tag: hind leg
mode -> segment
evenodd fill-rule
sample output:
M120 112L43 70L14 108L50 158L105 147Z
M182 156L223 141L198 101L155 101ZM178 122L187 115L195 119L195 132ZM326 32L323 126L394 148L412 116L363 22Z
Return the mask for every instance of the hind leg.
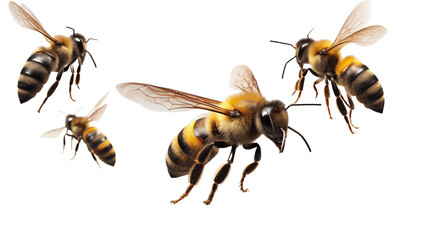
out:
M183 199L188 196L193 187L197 184L201 177L205 165L207 161L206 161L209 157L214 144L209 144L201 151L198 157L198 159L195 159L195 163L190 172L189 179L189 184L185 192L176 200L172 200L171 203L175 204L177 203Z
M218 171L214 179L214 183L213 185L210 193L208 199L203 202L204 204L209 205L212 201L215 193L219 184L223 183L223 182L226 178L229 172L231 165L233 162L235 154L236 148L236 146L231 146L231 147L231 151L226 164L223 165ZM230 145L227 144L223 142L216 142L215 145L216 147L223 148L229 147Z

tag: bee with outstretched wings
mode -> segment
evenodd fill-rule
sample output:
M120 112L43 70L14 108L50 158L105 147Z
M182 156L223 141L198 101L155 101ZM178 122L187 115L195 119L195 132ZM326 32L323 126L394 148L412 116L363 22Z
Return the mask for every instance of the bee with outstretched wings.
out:
M242 91L240 93L230 96L224 101L219 101L171 89L143 83L122 83L117 86L118 91L127 98L147 108L158 111L163 111L193 109L201 109L210 111L210 113L203 117L191 122L176 135L169 146L166 156L167 169L172 178L189 175L189 185L184 194L171 203L176 203L186 197L197 183L201 176L205 165L215 156L220 148L232 147L228 160L217 172L211 192L204 204L210 204L214 196L218 185L224 181L234 160L236 148L241 145L246 149L255 149L254 162L250 164L244 169L240 183L241 190L245 192L243 185L245 177L256 169L261 158L261 147L254 141L265 134L278 148L281 153L284 149L288 129L295 130L288 125L288 115L284 103L278 100L268 101L262 96L255 78L250 69L245 66L237 66L231 73L231 87Z
M70 98L74 101L71 94L72 84L75 83L79 88L81 66L85 58L87 52L92 59L91 54L87 50L87 41L91 39L86 40L84 36L75 32L73 28L67 27L73 30L73 34L69 37L59 35L52 37L43 27L41 23L30 9L23 4L20 6L11 1L9 5L10 12L17 23L22 27L36 31L43 35L50 44L48 47L40 47L34 51L25 64L20 74L18 81L18 96L21 104L30 100L41 90L43 86L48 80L51 72L58 72L56 80L50 87L44 100L38 110L39 113L47 100L55 91L61 79L62 74L70 68L72 73L69 85L69 92ZM74 68L72 64L77 60L78 64L76 79L74 77ZM92 58L95 67L97 66Z
M99 166L96 156L102 161L110 166L114 166L116 161L116 155L112 145L105 135L96 128L89 125L90 122L99 120L105 112L107 105L105 104L101 106L108 94L105 94L89 113L86 117L79 117L73 114L70 114L66 116L65 126L44 133L41 137L46 138L57 138L65 129L66 132L63 138L63 152L65 147L65 140L66 136L71 137L71 139L76 139L78 142L75 149L74 157L78 150L80 142L83 140L91 154L93 158Z
M377 112L382 113L384 108L384 93L378 79L370 69L353 56L342 57L340 51L344 47L350 43L354 43L363 46L367 46L376 42L384 36L387 32L386 28L379 25L375 25L364 27L368 23L370 12L370 4L367 0L357 5L350 14L341 28L334 42L327 40L316 41L308 36L298 41L295 46L287 43L282 43L293 46L296 50L296 55L287 62L284 67L283 74L286 67L287 63L295 58L300 67L299 78L295 85L295 92L298 92L297 102L301 96L304 85L305 76L309 71L319 79L314 82L313 87L317 94L316 84L325 81L324 95L330 118L332 118L329 106L330 91L329 88L329 81L336 98L336 103L338 108L345 120L351 133L355 133L352 128L351 115L354 105L352 98L353 95L366 107ZM343 86L347 94L347 101L341 93L337 85ZM304 64L309 64L311 68L304 68ZM281 43L283 42L271 41Z

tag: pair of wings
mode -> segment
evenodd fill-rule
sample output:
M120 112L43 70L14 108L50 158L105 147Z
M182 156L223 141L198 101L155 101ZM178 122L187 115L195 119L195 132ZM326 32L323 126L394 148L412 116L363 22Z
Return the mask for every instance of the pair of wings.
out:
M365 26L369 20L370 12L370 1L363 1L354 8L346 20L339 32L336 38L330 47L325 51L329 51L336 48L339 51L341 48L350 43L355 43L362 46L367 46L372 44L376 42L380 39L387 33L387 29L385 27L378 25L374 25L363 28L364 24Z
M236 111L232 109L227 109L220 106L222 102L215 100L187 93L175 90L142 83L134 83L130 82L117 85L117 89L121 95L149 109L157 111L182 110L191 109L202 109L230 116L234 115ZM260 91L255 78L251 70L247 66L241 65L234 68L231 74L231 79L230 84L233 89L238 89L244 92L248 93L261 95Z
M22 6L17 5L16 3L11 1L10 3L9 1L9 8L12 15L16 22L23 27L29 29L34 30L40 33L45 37L48 42L53 43L57 43L59 42L55 39L45 30L40 22L34 14L28 7L23 4L20 5Z
M103 115L107 107L107 104L104 104L104 105L100 107L100 106L108 96L108 93L103 96L93 108L87 115L87 121L89 122L99 120ZM41 135L42 138L55 138L59 136L66 128L65 126L63 127L57 128L49 131Z

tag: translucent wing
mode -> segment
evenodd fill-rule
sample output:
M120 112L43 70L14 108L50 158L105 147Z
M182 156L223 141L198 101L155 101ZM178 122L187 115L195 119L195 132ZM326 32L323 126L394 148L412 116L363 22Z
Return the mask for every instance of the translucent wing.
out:
M175 90L142 83L123 83L118 85L117 86L117 90L125 97L149 109L157 111L183 110L190 109L201 109L215 112L226 115L234 114L234 110L224 108L219 106L222 102L179 91Z
M359 45L366 46L373 44L386 34L387 30L383 26L377 25L367 27L363 28L367 23L369 19L370 13L370 1L363 1L355 7L346 20L333 43L332 43L331 47L327 49L327 51L331 50L335 48L341 48L350 43L355 43Z
M107 92L97 103L87 115L88 119L90 115L91 115L97 111L98 109L105 100L109 94L109 92Z
M57 128L44 133L44 134L41 135L42 138L55 138L59 136L66 128L67 127L59 127L61 128Z
M92 114L88 116L88 121L96 121L100 119L103 115L107 107L107 106L105 103L103 106L95 110Z
M355 43L362 46L367 46L372 44L376 42L380 39L387 33L387 29L385 27L378 25L373 25L360 30L356 32L344 39L343 39L336 44L327 49L327 51L331 50L335 48L340 49L346 45L350 43Z
M15 3L11 1L9 4L9 8L12 15L16 22L23 27L28 28L32 30L34 30L40 33L45 36L46 40L49 42L57 43L57 40L56 40L46 32L39 20L36 17L31 11L30 9L23 4L20 6Z
M261 94L256 80L252 72L248 67L243 65L239 65L234 68L231 74L230 82L230 86L234 89L238 89L244 92Z

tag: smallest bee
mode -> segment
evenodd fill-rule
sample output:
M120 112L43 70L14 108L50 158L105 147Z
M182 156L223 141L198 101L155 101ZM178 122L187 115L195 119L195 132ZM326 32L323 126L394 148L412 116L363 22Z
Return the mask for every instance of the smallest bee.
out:
M103 102L107 96L107 94L100 99L100 100L89 113L86 117L78 117L73 114L66 115L65 126L44 133L41 137L46 138L52 138L57 137L66 129L63 139L63 152L64 150L66 141L65 140L66 136L70 136L72 140L76 139L78 142L76 146L74 155L72 159L76 156L81 140L83 140L87 146L93 158L100 168L95 155L102 161L110 166L114 166L116 161L116 156L112 145L105 135L96 128L88 124L92 121L100 120L105 111L107 106L105 103L103 106L99 107Z

